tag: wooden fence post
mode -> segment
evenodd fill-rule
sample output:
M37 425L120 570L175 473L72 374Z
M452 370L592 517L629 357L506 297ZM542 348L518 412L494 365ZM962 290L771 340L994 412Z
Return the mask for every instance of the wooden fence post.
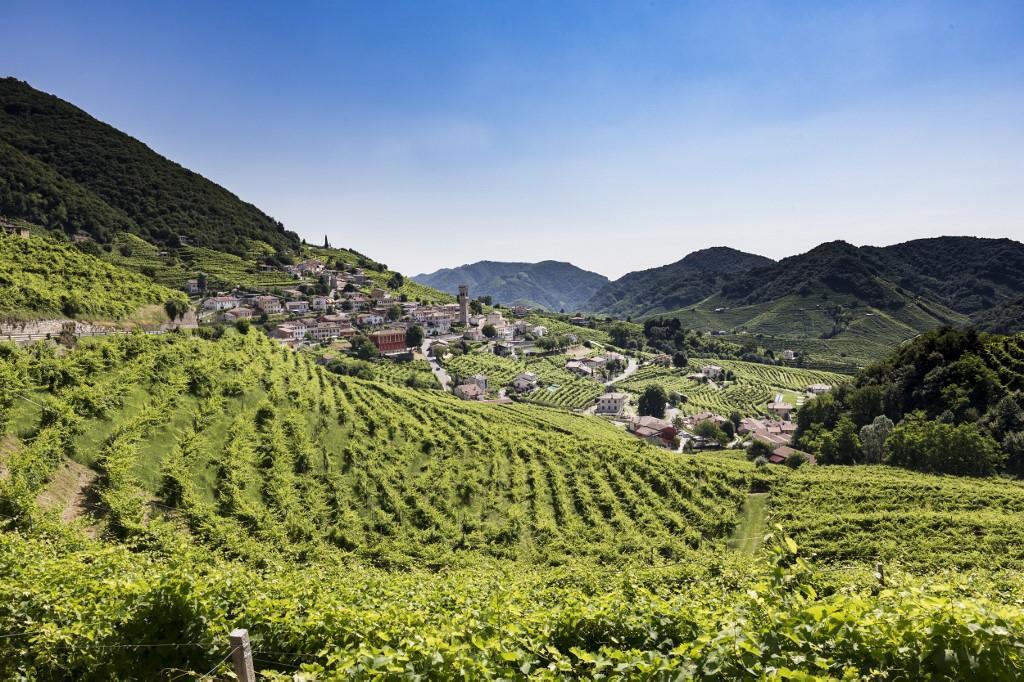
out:
M252 650L247 629L239 628L232 631L229 636L231 647L233 665L235 673L239 682L256 682L252 654Z

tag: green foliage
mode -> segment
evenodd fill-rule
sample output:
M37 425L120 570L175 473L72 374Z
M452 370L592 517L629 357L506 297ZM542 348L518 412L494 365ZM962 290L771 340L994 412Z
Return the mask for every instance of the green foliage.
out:
M646 387L641 394L638 400L638 411L641 416L653 416L659 418L663 418L665 413L665 406L668 400L667 394L664 388L657 385L651 384Z
M1020 474L1013 433L1024 431L1024 415L1017 393L1024 384L1024 336L999 337L948 328L925 334L900 348L889 357L863 371L851 385L840 386L834 393L811 400L799 411L796 441L803 447L822 454L822 462L851 463L862 461L856 453L861 444L854 442L853 426L866 438L865 460L873 464L886 458L894 464L927 471L959 472L974 475L1002 470ZM876 427L886 429L901 421L897 442L907 444L897 457L891 450L891 443L875 435ZM938 441L951 438L961 445L980 448L977 452L958 454ZM989 452L993 441L1003 454ZM934 419L934 426L922 423Z
M146 278L113 266L53 238L34 236L26 239L0 234L0 316L17 319L70 316L91 319L120 319L128 317L146 305L162 306L167 312L179 316L187 310L188 302L184 294L154 284Z
M920 471L975 476L986 476L994 474L1001 466L1005 457L992 437L982 432L976 424L953 425L930 420L919 414L911 414L894 428L884 444L888 452L887 463Z
M734 412L744 416L763 415L766 411L766 405L779 393L787 394L800 393L810 384L823 383L835 386L848 382L850 377L828 372L768 365L732 360L691 358L687 368L643 367L627 379L617 384L619 388L638 394L651 384L661 385L669 392L686 396L686 401L680 408L688 414L710 411L726 416ZM688 378L687 374L699 370L703 364L717 364L733 374L733 380L722 389Z
M253 239L267 243L277 250L298 250L299 239L276 221L219 186L156 154L142 143L98 121L72 105L13 78L0 79L0 187L0 213L26 219L49 228L85 232L100 242L110 242L115 233L129 231L150 241L176 247L184 237L191 244L243 256Z

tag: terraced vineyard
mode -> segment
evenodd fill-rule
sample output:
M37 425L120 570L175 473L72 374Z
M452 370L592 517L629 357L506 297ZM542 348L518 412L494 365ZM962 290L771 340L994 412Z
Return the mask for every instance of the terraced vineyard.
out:
M182 247L162 256L159 248L130 233L119 233L112 242L112 251L103 255L104 259L120 267L145 274L161 284L174 288L181 288L188 279L197 277L201 273L208 275L209 288L222 287L265 288L295 285L295 279L288 274L278 270L264 272L259 270L255 262L227 253L199 247Z
M799 543L821 560L836 563L883 561L887 566L900 565L918 572L938 572L951 568L1015 568L1024 567L1024 482L995 479L983 480L912 473L902 469L880 466L853 467L805 467L781 477L771 488L771 521L783 524Z
M537 374L541 386L521 397L524 401L547 406L569 409L581 409L590 405L604 390L603 385L594 380L579 377L564 369L566 357L562 355L516 359L501 357L488 353L477 352L454 357L445 362L447 369L454 375L465 377L481 373L488 377L489 385L495 388L507 385L519 374L526 371L531 371Z
M687 414L710 411L725 415L734 410L747 417L765 413L765 405L780 393L792 404L796 404L803 389L812 383L824 383L834 386L851 380L848 376L830 372L775 366L732 360L710 360L692 359L687 369L644 366L628 379L617 384L619 388L639 394L649 385L655 384L664 387L666 391L686 395L688 399L680 408ZM705 364L715 364L735 373L735 380L722 389L689 379L685 375L697 371Z
M230 654L224 633L241 624L250 631L258 671L273 678L300 672L315 678L739 678L799 670L830 678L880 676L1011 679L1024 671L1024 590L1020 576L1021 486L1003 481L960 481L874 467L755 467L736 453L677 455L633 439L600 419L532 406L474 405L446 395L331 375L304 355L277 346L261 335L229 332L216 341L180 334L89 339L62 357L43 346L0 352L0 377L16 396L0 479L0 672L6 677L100 679L226 676ZM808 549L774 535L755 556L730 551L726 542L742 501L749 491L769 491L768 511ZM69 456L101 475L81 478L90 495L68 499L61 463ZM1008 572L942 573L944 566L984 566L986 560ZM886 562L884 589L870 567L877 556ZM807 549L818 553L823 563L807 564ZM877 531L877 543L859 530Z
M680 557L705 543L717 543L729 527L752 474L670 458L597 419L529 406L495 406L464 403L440 392L418 391L331 375L302 354L279 348L260 334L229 335L215 343L184 335L132 336L83 344L65 359L30 355L21 360L28 375L53 387L51 391L32 390L38 403L49 393L60 416L9 462L16 509L24 515L45 477L59 462L61 449L68 446L81 463L98 467L103 476L97 491L111 533L146 536L154 532L148 519L154 516L185 525L195 537L229 553L273 546L282 552L350 550L376 562L448 561L465 549L495 556L553 563L584 554L612 562L622 555ZM55 384L48 371L56 362L69 369L70 383ZM234 543L238 533L252 539L253 548ZM23 430L33 422L21 416Z
M988 365L994 369L1005 386L1010 389L1017 390L1024 389L1024 335L1018 334L1014 336L996 336L988 337L985 347L986 361Z
M72 245L41 234L41 229L26 240L0 232L0 316L6 319L31 319L55 317L76 317L95 320L118 320L126 318L148 305L162 308L168 301L184 310L188 302L183 293L162 287L139 275L118 268L80 251Z

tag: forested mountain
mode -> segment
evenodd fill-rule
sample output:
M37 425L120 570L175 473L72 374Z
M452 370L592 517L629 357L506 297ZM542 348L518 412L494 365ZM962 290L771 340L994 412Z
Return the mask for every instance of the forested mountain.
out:
M109 242L117 232L131 232L153 243L174 247L183 242L239 255L246 254L254 242L264 242L278 251L297 251L300 240L280 223L218 185L154 152L141 142L96 119L71 104L12 78L0 79L0 215L24 219L54 229L88 234L100 242Z
M972 318L974 325L981 330L995 333L1008 334L1024 332L1024 295L998 305L988 310L977 313Z
M633 273L605 288L622 290L616 303L595 295L594 312L621 315L663 315L680 319L683 327L721 334L733 342L744 343L752 336L775 350L793 349L835 368L864 366L882 357L897 344L923 332L946 325L969 326L975 319L993 330L1014 331L1013 302L1024 293L1024 245L1011 240L964 237L945 237L912 241L888 247L857 247L842 241L824 243L807 252L752 268L701 278L688 273L658 277L666 268ZM674 291L688 292L685 303L670 309L650 305Z
M773 264L771 259L725 247L714 247L691 253L675 263L647 270L631 272L599 289L585 305L587 310L621 317L657 314L677 309L700 301L718 291L729 275L745 272Z
M571 312L578 311L600 287L608 283L608 279L602 275L584 270L569 263L548 260L537 263L527 263L483 261L415 276L413 280L444 291L457 294L459 284L469 284L471 295L489 296L496 302L506 305L520 304L543 307L550 310Z

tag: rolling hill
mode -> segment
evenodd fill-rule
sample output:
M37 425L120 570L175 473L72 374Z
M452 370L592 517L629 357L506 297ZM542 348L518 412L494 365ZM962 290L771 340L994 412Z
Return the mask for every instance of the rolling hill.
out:
M701 301L719 290L728 275L744 272L769 265L773 262L767 258L725 247L715 247L691 253L675 263L647 270L632 272L598 290L584 305L586 310L619 317L639 317L667 312Z
M684 272L678 279L656 277L660 269L631 274L606 288L625 286L628 277L634 285L624 290L616 303L596 296L592 302L596 312L636 315L662 315L679 318L685 327L723 335L728 340L742 344L752 342L776 350L791 349L804 353L810 361L837 369L862 367L884 356L894 346L923 332L946 325L962 326L1006 316L986 312L1008 306L1007 315L1012 316L1012 302L1024 292L1024 245L1008 239L983 239L971 237L943 237L913 241L888 247L857 247L841 241L824 243L803 254L702 280ZM655 307L648 302L666 299L665 293L674 289L687 293L688 302L675 308ZM998 329L1010 329L1009 325L1000 323Z
M529 406L470 404L440 393L338 376L255 332L228 331L217 340L190 333L89 339L59 356L36 349L9 349L0 356L0 394L0 447L0 671L7 677L98 679L228 677L228 631L246 627L261 676L333 678L508 679L738 679L811 669L819 679L910 676L934 679L1014 678L1021 670L1024 487L1018 481L935 476L886 467L760 467L734 452L687 455L657 449L594 417ZM759 522L739 512L756 500L767 509Z
M73 105L13 78L0 78L0 215L23 219L70 234L83 233L102 243L109 243L117 232L131 232L152 243L174 248L184 243L242 256L248 253L254 243L269 245L273 250L298 252L299 238L265 213L216 184L154 152L143 143L98 120Z
M432 273L416 275L413 280L449 293L457 293L459 284L468 284L472 295L490 296L496 302L506 305L522 304L532 307L542 307L549 310L572 312L580 310L584 303L601 287L608 283L608 279L602 275L581 269L569 263L554 261L531 263L482 261L453 268L443 269Z

